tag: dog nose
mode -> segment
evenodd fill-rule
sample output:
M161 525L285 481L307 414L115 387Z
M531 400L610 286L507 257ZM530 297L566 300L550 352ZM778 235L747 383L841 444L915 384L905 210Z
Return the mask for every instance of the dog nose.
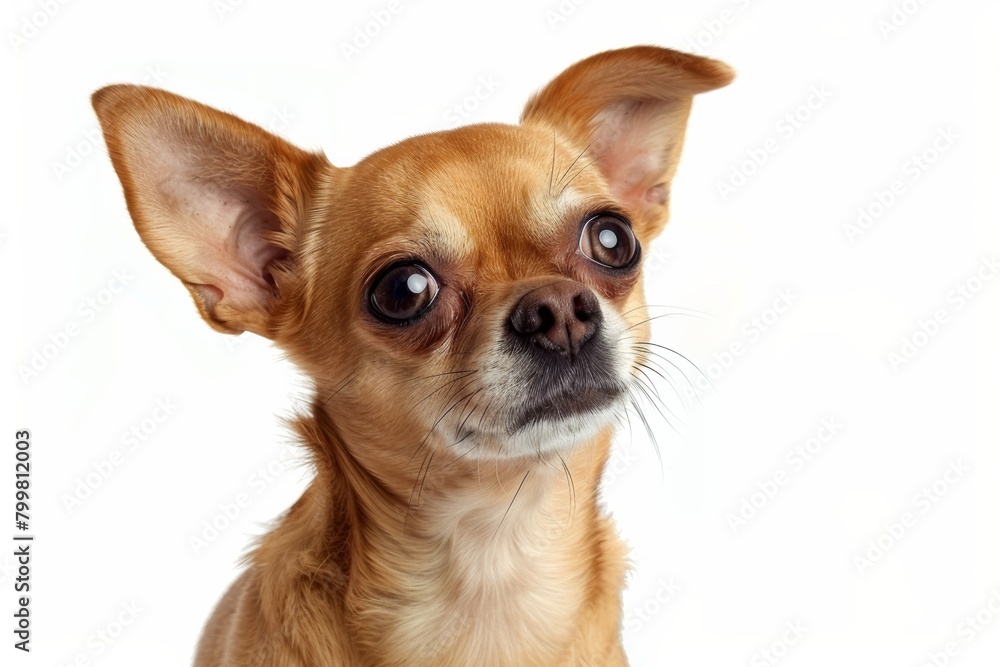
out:
M572 360L597 331L603 318L598 299L592 290L581 284L567 279L528 291L520 300L510 316L510 323L517 334L545 351L557 353Z

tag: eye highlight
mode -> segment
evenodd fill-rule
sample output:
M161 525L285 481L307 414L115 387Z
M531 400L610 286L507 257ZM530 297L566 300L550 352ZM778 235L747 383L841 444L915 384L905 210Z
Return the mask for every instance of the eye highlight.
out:
M430 271L419 263L406 263L393 266L382 272L371 285L370 292L370 306L374 314L386 320L401 324L407 323L415 319L430 307L438 294L439 288L438 282Z
M579 246L580 252L589 259L606 268L615 269L623 269L631 267L639 256L639 244L627 221L617 215L604 212L595 215L586 220L581 231Z

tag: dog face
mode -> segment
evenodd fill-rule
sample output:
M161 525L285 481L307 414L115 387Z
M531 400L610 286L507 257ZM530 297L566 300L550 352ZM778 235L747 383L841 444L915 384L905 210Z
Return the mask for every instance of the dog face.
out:
M147 246L188 287L208 324L229 334L248 330L273 339L312 377L345 440L385 446L384 456L411 457L417 443L452 459L510 459L559 452L598 433L627 394L647 334L641 284L641 251L666 224L670 181L677 166L692 95L727 84L732 72L722 63L663 49L640 47L596 55L568 69L528 102L520 125L483 124L412 138L373 154L352 168L337 168L239 119L159 90L117 85L96 92L94 103L136 227Z
M628 213L580 148L543 127L482 125L410 140L375 155L357 166L339 200L352 202L348 214L361 229L372 230L349 251L341 276L318 276L320 290L344 295L346 299L326 299L311 328L333 321L349 323L350 344L327 363L330 370L354 364L371 384L360 396L385 395L379 414L399 413L408 432L432 433L434 443L470 457L517 457L554 451L593 434L626 390L633 359L622 314L638 306L641 244ZM317 231L317 244L335 244L336 230L328 225ZM405 192L389 186L406 182Z

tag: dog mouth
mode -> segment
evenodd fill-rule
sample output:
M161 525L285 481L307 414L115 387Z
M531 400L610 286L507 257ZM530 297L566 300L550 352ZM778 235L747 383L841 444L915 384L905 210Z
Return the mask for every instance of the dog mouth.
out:
M544 423L558 423L593 414L606 409L624 393L624 387L616 383L602 383L590 386L569 386L554 388L528 400L510 419L508 429L511 435L530 427Z
M625 393L627 388L618 368L620 363L603 333L599 330L596 336L580 349L575 357L541 349L536 345L514 348L521 372L516 374L520 382L514 381L516 396L505 425L510 436L534 427L549 426L562 430L575 431L592 421L594 416L608 408Z

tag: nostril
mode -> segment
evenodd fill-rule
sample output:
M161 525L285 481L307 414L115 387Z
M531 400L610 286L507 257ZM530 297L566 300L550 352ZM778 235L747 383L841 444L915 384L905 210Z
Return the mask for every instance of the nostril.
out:
M536 320L537 324L532 330L532 332L539 332L543 333L548 331L555 323L556 318L551 308L547 304L543 303L537 307L535 322Z
M550 307L544 303L521 303L509 319L513 327L518 333L527 335L546 332L552 327L556 318Z
M592 292L587 291L576 295L573 299L573 306L574 314L579 321L583 322L587 322L600 312L599 304L597 302Z

